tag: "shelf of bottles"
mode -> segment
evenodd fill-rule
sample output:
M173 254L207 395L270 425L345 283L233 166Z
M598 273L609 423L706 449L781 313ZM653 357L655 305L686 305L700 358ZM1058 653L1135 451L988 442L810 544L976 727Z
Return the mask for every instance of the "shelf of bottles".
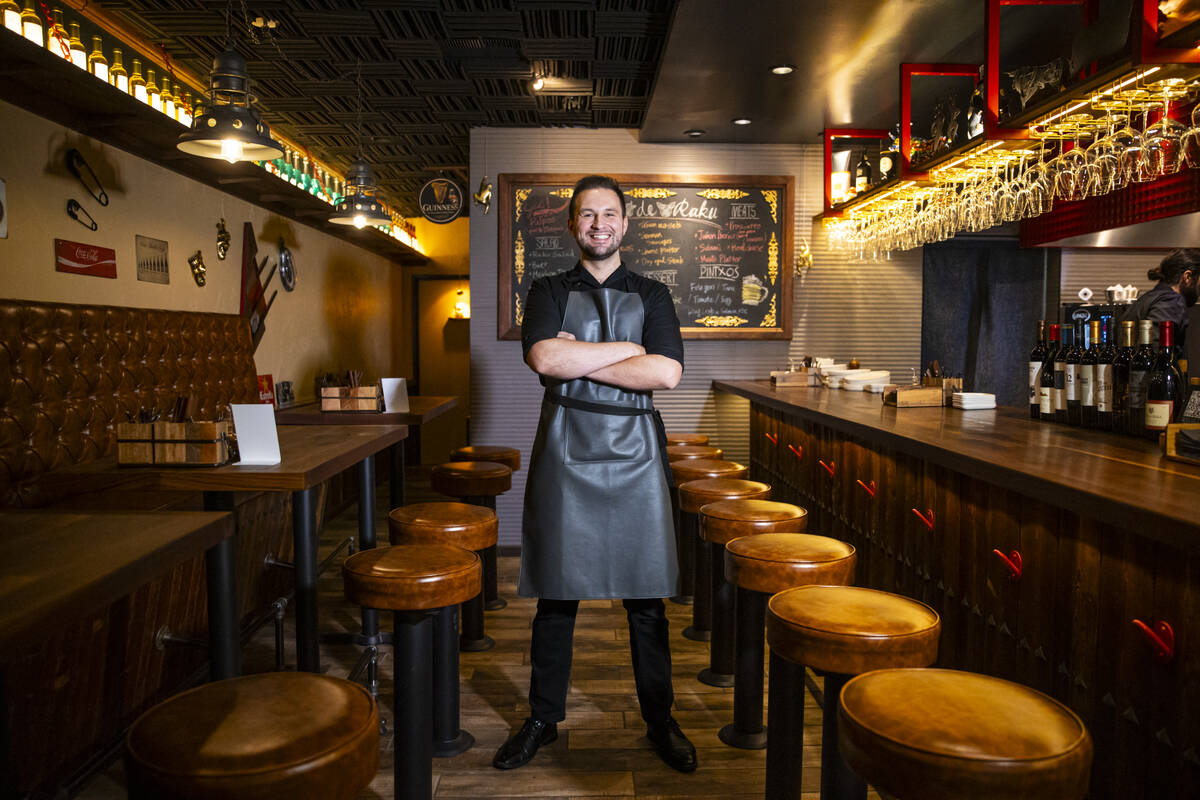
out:
M1037 339L1029 357L1030 415L1032 419L1109 431L1156 440L1168 424L1181 421L1191 392L1200 390L1200 378L1189 376L1186 356L1177 343L1173 321L1118 320L1118 314L1103 314L1096 319L1055 324L1039 323ZM1122 306L1108 308L1119 312Z
M169 66L165 75L147 66L155 62L109 35L109 47L99 29L84 18L66 18L62 9L49 7L40 0L24 0L22 8L15 0L0 0L0 19L7 34L20 36L71 63L87 73L144 103L185 128L190 127L194 115L205 99L203 92L183 82ZM268 162L253 162L267 172L333 207L341 201L345 188L344 178L310 157L308 153L275 135L284 147L284 157ZM392 224L375 226L377 230L421 253L413 224L388 208ZM84 44L90 38L90 48Z

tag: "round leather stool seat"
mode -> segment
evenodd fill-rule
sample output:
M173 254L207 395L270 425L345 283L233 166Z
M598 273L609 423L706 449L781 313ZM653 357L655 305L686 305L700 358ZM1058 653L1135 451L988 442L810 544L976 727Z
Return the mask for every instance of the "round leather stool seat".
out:
M703 478L680 484L678 488L681 511L698 515L703 506L719 501L739 499L753 499L764 500L770 497L771 487L765 483L737 478Z
M856 550L852 545L829 537L799 533L769 532L727 541L724 566L726 579L735 586L765 594L773 594L795 587L809 585L844 585L852 582L856 563Z
M441 544L451 544L468 550L479 551L496 544L498 536L498 521L495 512L485 507L457 502L431 502L405 506L394 509L389 513L388 523L390 540L392 545Z
M791 504L759 499L729 499L716 501L700 506L700 538L714 544L726 545L733 539L767 533L800 533L807 529L808 513L805 509Z
M1091 738L1080 718L1060 702L1028 687L990 676L944 669L889 669L858 676L845 683L838 709L840 750L851 768L880 790L903 800L997 800L1014 797L1023 800L1077 800L1087 794L1093 746Z
M451 453L451 462L485 461L502 464L510 468L514 472L519 470L521 466L521 458L520 449L500 446L478 445L458 448Z
M668 446L675 445L707 445L709 441L709 437L705 434L693 433L686 433L666 431L666 437Z
M436 466L431 470L431 487L434 491L453 497L488 496L499 495L511 489L512 477L512 469L504 464L485 461L460 461L444 463Z
M317 800L352 800L371 782L379 767L379 716L375 700L367 689L356 683L318 674L271 672L210 683L175 696L150 709L135 722L126 736L126 764L130 798L178 798L186 800L235 800L289 797Z
M670 466L677 486L690 481L711 478L745 478L748 473L748 468L740 463L716 459L688 459L671 462Z
M803 586L777 593L768 601L767 638L771 650L792 662L823 671L854 675L876 669L899 667L924 667L936 661L941 620L935 610L923 603L903 596L868 588L848 586Z
M446 544L423 544L419 545L399 545L362 551L347 558L342 567L346 598L351 602L365 607L398 611L428 610L460 604L480 594L482 585L482 567L480 557L472 551Z
M669 445L666 449L669 462L692 459L721 459L723 455L723 449L704 445Z

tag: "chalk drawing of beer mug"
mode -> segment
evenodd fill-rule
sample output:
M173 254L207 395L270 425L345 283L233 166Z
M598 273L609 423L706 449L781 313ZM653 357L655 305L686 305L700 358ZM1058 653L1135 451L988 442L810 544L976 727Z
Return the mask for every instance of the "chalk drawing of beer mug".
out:
M755 275L743 276L742 287L742 299L744 304L753 306L757 305L765 300L769 294L769 288Z

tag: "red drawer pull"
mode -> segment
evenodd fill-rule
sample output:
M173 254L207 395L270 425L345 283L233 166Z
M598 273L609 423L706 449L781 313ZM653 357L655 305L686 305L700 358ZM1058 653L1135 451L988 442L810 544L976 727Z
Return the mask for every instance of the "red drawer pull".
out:
M1153 649L1156 660L1165 663L1173 659L1175 647L1174 632L1170 624L1162 620L1158 621L1153 630L1144 622L1135 618L1132 623L1137 626Z
M1022 573L1022 558L1019 551L1013 550L1007 555L997 549L993 549L993 553L1003 561L1009 570L1009 579L1013 581L1020 580Z
M831 462L828 464L822 460L819 460L819 464L827 471L830 476L834 476L835 472L836 462Z
M858 485L860 485L871 497L875 497L876 493L876 485L874 480L870 481L869 485L860 480L857 480Z
M803 459L803 448L794 446L789 444L788 447L797 457L799 459Z
M931 509L927 510L926 514L923 514L917 509L913 507L912 512L927 526L930 531L934 531L934 523L935 519L933 510Z
M777 445L778 437L769 433L764 433L765 437L773 443Z

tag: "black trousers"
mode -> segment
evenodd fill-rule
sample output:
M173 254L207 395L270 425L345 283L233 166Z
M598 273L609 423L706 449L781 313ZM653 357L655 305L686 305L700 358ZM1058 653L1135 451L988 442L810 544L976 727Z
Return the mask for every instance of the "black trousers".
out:
M532 626L531 658L532 668L529 698L532 718L555 723L565 720L567 695L572 661L573 633L579 601L540 599ZM630 632L630 645L637 693L643 719L650 725L661 724L669 718L673 701L668 624L662 599L623 600Z

